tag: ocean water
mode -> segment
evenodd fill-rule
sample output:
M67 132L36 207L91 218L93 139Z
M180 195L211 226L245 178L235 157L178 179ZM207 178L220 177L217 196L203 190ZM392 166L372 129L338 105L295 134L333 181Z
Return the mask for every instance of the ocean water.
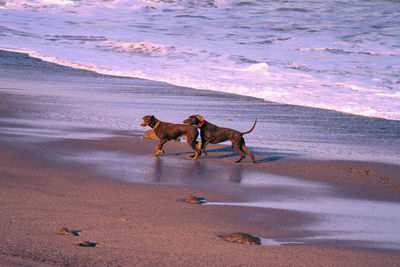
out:
M47 61L71 67L96 71L100 73L163 81L176 85L255 97L279 103L321 108L372 117L400 120L400 2L395 0L360 0L338 1L314 0L197 0L130 0L34 0L30 1L0 0L0 49L23 51Z

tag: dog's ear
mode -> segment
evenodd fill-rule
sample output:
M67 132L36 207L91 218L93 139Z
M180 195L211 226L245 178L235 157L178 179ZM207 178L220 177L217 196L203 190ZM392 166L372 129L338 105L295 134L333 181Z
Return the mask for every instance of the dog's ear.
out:
M203 121L205 119L203 117L199 115L195 115L195 116L199 121Z

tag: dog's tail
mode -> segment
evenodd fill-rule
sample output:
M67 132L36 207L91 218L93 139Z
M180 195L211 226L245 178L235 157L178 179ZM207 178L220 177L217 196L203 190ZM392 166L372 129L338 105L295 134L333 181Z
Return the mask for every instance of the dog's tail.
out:
M256 118L254 123L252 127L249 131L243 132L240 134L244 135L249 133L252 132L255 127L257 122L257 118Z

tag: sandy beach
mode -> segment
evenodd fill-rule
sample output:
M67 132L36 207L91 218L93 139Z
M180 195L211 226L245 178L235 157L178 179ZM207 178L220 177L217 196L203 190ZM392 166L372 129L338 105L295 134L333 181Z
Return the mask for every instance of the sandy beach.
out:
M192 152L185 142L169 142L164 146L166 153L156 158L150 155L158 141L141 138L145 130L130 132L105 127L106 123L99 119L100 128L78 127L52 119L62 107L60 94L54 100L42 92L55 85L64 89L61 76L73 79L80 76L79 83L85 85L85 78L105 83L111 88L116 81L92 74L77 74L61 70L47 84L48 71L21 69L9 69L9 73L2 75L0 92L0 266L266 266L398 266L400 261L398 230L393 225L397 225L396 208L400 201L400 166L391 162L340 160L315 159L303 156L294 156L278 150L258 150L253 146L258 164L252 164L248 156L242 164L231 164L239 156L226 144L209 146L209 154L194 161L187 159ZM226 242L219 237L233 232L243 232L262 237L265 243L260 246ZM209 203L200 205L187 204L183 200L188 194L204 197ZM148 104L134 108L140 111L129 123L137 124L152 106ZM178 107L174 120L190 109L190 95L182 101L182 111ZM64 236L56 233L63 227L77 232L79 236ZM75 242L91 241L95 247L75 246ZM94 108L73 103L69 107L87 109ZM141 81L132 79L132 83L142 89ZM83 99L91 95L86 91L82 91ZM81 113L80 120L86 121L85 113ZM73 88L79 85L68 80ZM268 240L277 242L268 246Z
M234 232L246 232L277 239L304 234L287 230L293 225L307 223L313 219L305 215L287 211L242 207L191 205L181 200L191 194L203 196L212 201L234 201L237 196L219 191L191 188L141 185L118 181L90 174L80 166L56 164L38 159L34 153L1 145L1 233L1 264L7 266L18 266L20 260L29 260L24 266L38 266L42 264L62 266L137 266L160 265L166 266L187 265L260 266L307 265L344 266L397 266L400 259L399 251L346 248L332 248L323 243L319 245L303 244L280 246L255 246L231 243L222 240L217 236ZM373 167L375 175L367 178L370 183L360 182L366 178L357 172L340 171L340 166L359 168L364 164L313 162L320 177L336 182L335 175L340 176L346 181L339 181L341 192L359 194L367 198L377 198L398 202L399 190L391 185L381 184L378 175L390 175L383 166ZM57 231L65 226L80 233L74 237L57 235ZM300 171L307 169L297 162L291 162L291 167L300 169L296 173L306 178L315 179L314 174L306 175ZM88 248L74 246L75 242L88 241L98 243L98 247ZM134 144L145 150L153 148L149 143L134 139ZM282 166L274 164L260 168L271 168L285 172ZM107 142L98 141L100 146L105 146ZM391 176L398 185L398 177ZM130 144L128 140L124 140L125 144ZM337 170L334 174L332 168Z

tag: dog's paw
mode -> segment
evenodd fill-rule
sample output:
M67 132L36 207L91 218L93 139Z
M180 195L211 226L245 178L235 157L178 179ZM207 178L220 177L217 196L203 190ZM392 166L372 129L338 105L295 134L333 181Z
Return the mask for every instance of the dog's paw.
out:
M246 157L241 157L239 160L235 161L235 163L239 163Z

